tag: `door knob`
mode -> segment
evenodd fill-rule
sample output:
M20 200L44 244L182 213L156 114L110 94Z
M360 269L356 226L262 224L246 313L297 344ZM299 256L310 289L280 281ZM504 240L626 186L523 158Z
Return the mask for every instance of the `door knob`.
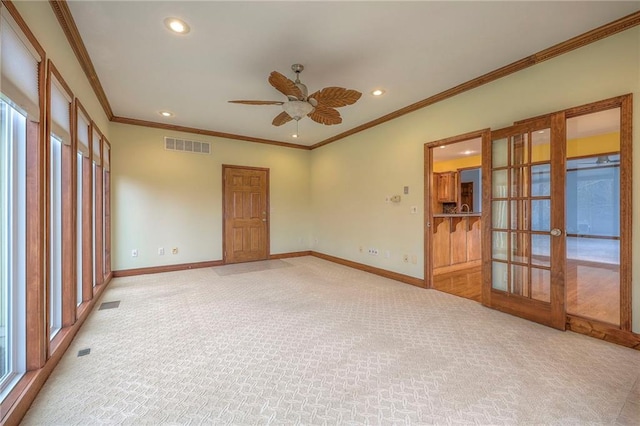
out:
M550 233L551 235L557 237L562 235L562 231L560 229L556 228L555 228L550 231Z

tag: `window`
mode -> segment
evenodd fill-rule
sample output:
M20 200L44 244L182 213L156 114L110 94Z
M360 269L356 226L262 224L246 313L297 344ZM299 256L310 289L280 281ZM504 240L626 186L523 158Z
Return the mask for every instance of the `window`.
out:
M50 243L49 264L50 268L49 285L49 307L50 319L49 327L50 339L53 339L62 326L62 208L62 141L57 137L52 135L50 139L50 228Z
M568 161L567 182L567 233L604 237L620 237L620 154L613 155L601 155Z
M92 230L93 234L93 242L92 246L93 258L93 287L103 283L102 252L103 247L102 242L103 229L102 220L103 215L102 200L102 169L101 165L102 155L102 136L93 123L92 125L92 174L93 178L92 185L93 194L92 201L92 216L94 221Z
M6 393L25 370L25 317L26 257L26 148L26 116L4 100L0 100L0 121L1 125L0 142L0 318L0 397Z
M73 297L76 287L73 281L75 270L74 266L73 213L72 207L74 198L72 173L76 155L71 150L71 106L74 98L70 90L51 61L48 62L48 83L49 89L47 122L49 131L48 185L49 195L48 213L49 227L48 264L49 268L48 283L49 339L53 339L63 326L72 324L75 319L75 311L69 302Z
M83 237L83 207L82 203L83 185L83 154L79 151L76 156L77 168L77 180L76 203L76 215L77 219L76 224L76 296L76 304L79 305L83 302Z
M38 172L27 168L27 147L37 146L37 131L40 119L40 104L39 73L43 68L41 58L45 55L40 47L34 47L7 9L4 3L0 3L0 64L1 74L0 87L1 91L0 100L0 401L4 399L26 370L27 313L26 289L30 271L26 266L42 259L36 255L27 258L27 246L38 245L40 241L27 240L27 221L35 215L27 211L27 173L37 176Z
M110 248L111 244L110 233L110 145L105 138L103 146L103 189L102 193L103 201L103 215L102 219L103 223L103 271L104 277L106 280L111 272L110 265Z
M90 151L91 130L90 125L91 121L80 102L76 98L76 108L77 160L76 177L77 185L76 202L77 216L76 227L77 231L76 240L77 244L76 261L76 290L77 294L76 303L79 305L91 299L93 295L92 291L91 264L92 260L90 252L85 252L85 248L91 247L92 224L91 217L92 208L91 197L91 179L90 174L91 170Z
M93 175L92 184L92 217L94 218L94 222L92 228L92 278L92 283L94 288L98 283L97 267L96 256L96 232L97 224L95 220L96 216L96 179L97 167L94 161L91 166L92 168L92 177Z

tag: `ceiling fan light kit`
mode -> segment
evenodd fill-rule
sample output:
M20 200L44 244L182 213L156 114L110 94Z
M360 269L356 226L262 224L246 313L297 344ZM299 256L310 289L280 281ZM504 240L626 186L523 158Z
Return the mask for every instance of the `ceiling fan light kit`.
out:
M294 100L282 104L283 109L292 119L296 120L300 120L300 119L314 111L315 107L308 102L303 101Z
M268 81L276 89L287 97L287 101L234 100L228 102L252 105L282 105L283 112L276 116L272 122L273 126L280 126L292 120L298 121L306 116L310 117L314 121L326 125L340 124L342 120L340 114L335 108L354 104L362 96L359 91L338 87L328 87L315 92L308 96L307 86L300 82L299 75L304 70L304 66L300 64L293 64L291 68L296 74L295 82L274 70L270 75Z

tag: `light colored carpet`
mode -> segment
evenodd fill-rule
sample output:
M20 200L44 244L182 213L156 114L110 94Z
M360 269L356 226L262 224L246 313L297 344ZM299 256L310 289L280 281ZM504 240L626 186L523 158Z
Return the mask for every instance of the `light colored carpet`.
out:
M253 272L258 272L292 266L291 264L281 260L268 260L264 261L259 261L225 265L212 268L216 274L220 276L225 276Z
M637 424L640 419L640 352L570 332L562 332L482 307L477 303L433 290L424 290L311 257L288 259L289 267L219 277L211 268L115 279L101 301L121 301L118 309L94 310L24 418L24 425L155 424L311 425L328 424ZM78 350L91 348L89 356L77 357Z

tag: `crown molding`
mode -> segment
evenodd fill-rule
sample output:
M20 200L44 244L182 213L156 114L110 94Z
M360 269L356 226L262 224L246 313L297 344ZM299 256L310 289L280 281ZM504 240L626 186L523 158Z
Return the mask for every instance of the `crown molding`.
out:
M310 146L301 145L189 127L169 125L130 118L114 116L108 101L69 9L66 0L50 0L51 5L78 59L109 119L114 122L159 128L246 141L309 150L316 149L410 113L450 98L530 67L631 28L640 25L640 11L631 14L524 58L454 87L346 131Z
M112 122L139 126L163 129L172 131L185 132L189 133L244 141L271 145L306 150L310 150L311 147L303 145L289 143L273 140L258 138L247 136L232 134L202 129L190 127L149 121L123 117L113 116L111 120Z
M315 149L376 126L383 123L450 98L530 67L600 40L631 28L640 24L640 11L639 11L558 44L483 75L442 92L359 126L322 141L311 146L311 149Z
M88 52L84 44L69 8L66 0L50 0L49 2L68 40L70 45L78 60L109 120L112 120L114 115L106 95L100 82Z

